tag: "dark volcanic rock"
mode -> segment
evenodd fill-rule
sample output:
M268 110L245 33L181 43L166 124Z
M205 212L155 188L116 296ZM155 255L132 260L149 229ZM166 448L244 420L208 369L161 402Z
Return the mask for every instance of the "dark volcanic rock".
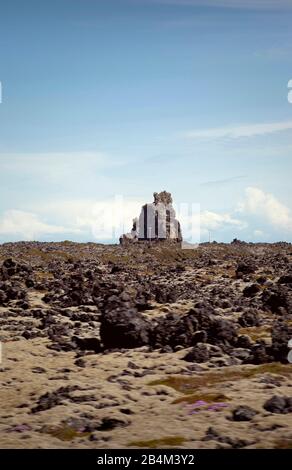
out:
M153 328L151 335L150 343L152 347L157 348L165 346L169 346L172 348L179 346L188 347L192 345L193 337L198 325L197 319L193 316L182 316L178 314L171 313L163 317L158 319L156 327Z
M233 410L232 417L233 420L236 421L250 421L257 413L257 411L256 411L250 407L245 405L241 406L239 406Z
M200 343L193 347L191 351L189 351L183 359L186 361L190 362L199 363L207 362L209 360L210 356L207 345L203 343Z
M236 344L237 338L237 334L235 326L231 321L219 318L215 318L213 323L209 330L207 330L208 338L208 342L215 344L219 343Z
M150 343L153 348L166 346L167 345L173 348L181 346L186 348L197 344L207 342L214 345L221 345L225 346L236 345L237 337L236 329L233 323L228 320L216 317L211 306L199 305L197 307L190 309L189 313L185 315L174 314L172 313L158 319L156 325L152 331Z
M108 417L104 417L106 418L103 418L101 424L98 426L97 430L100 431L109 431L114 429L117 427L125 427L129 425L131 423L129 419L121 419Z
M64 399L66 399L70 398L70 392L74 391L79 388L77 387L79 386L70 386L66 387L62 387L53 392L48 392L43 395L39 397L38 403L35 407L31 409L31 413L36 413L38 412L47 410L52 408L63 403Z
M261 289L259 285L257 284L252 284L248 286L243 290L243 295L246 297L252 297L256 295L257 293L261 291Z
M31 278L27 278L25 282L26 287L31 288L35 286L35 283L33 279Z
M244 362L248 362L250 358L251 354L250 350L246 348L235 348L230 354L231 357L237 358Z
M208 335L207 335L206 331L202 330L194 333L192 337L192 345L196 345L198 343L203 343L207 342Z
M6 303L8 299L6 293L2 290L0 290L0 306L4 306Z
M220 442L226 444L230 445L233 448L241 448L245 447L251 443L243 439L233 438L229 436L226 436L222 434L215 429L211 427L210 426L207 430L206 434L202 441L207 441L212 440Z
M290 289L285 285L279 284L274 286L270 289L265 290L262 295L262 299L264 307L269 310L276 314L282 315L285 314L292 314L292 294Z
M7 279L16 275L18 275L22 276L26 275L32 271L32 269L30 265L22 263L22 264L17 262L11 258L7 258L3 263L1 269L1 271L3 279Z
M266 345L263 341L262 341L253 345L251 349L251 354L249 358L244 362L249 363L250 363L258 365L260 364L264 364L272 361L272 357L269 354L269 350Z
M112 295L108 297L103 304L100 328L100 335L102 343L105 349L126 348L134 348L149 344L151 325L138 310L135 306L136 296L124 290L120 295Z
M292 329L285 320L281 321L277 321L273 326L272 331L272 346L271 351L275 360L286 363L288 354L289 353L288 342L292 337Z
M290 274L284 275L279 278L278 283L279 284L291 284L292 286L292 273Z
M16 282L10 283L10 281L6 281L2 286L2 290L4 290L7 298L7 301L16 300L22 300L26 299L26 291L24 290L19 282Z
M76 359L74 363L75 363L75 365L81 368L85 368L86 366L86 362L83 360L85 359L79 358L77 359Z
M251 274L255 272L255 266L251 263L239 262L236 269L236 276L237 278L241 278L245 275Z
M176 302L179 296L179 290L174 286L153 286L152 290L153 290L156 302L163 304L164 303L172 303Z
M272 413L284 414L292 412L292 397L285 397L274 395L271 399L267 400L263 405L264 409Z
M151 326L136 309L123 309L121 310L114 310L103 315L101 318L100 332L101 340L105 349L126 348L134 348L149 344L149 338Z
M90 350L95 352L98 353L101 351L101 347L99 339L94 337L88 337L82 338L75 336L73 336L71 341L75 342L78 348L83 351Z
M259 324L259 315L256 313L251 311L247 311L242 314L238 321L241 326L244 327L249 327L258 326Z
M248 335L239 335L237 340L236 347L239 348L244 348L249 349L251 348L253 343Z

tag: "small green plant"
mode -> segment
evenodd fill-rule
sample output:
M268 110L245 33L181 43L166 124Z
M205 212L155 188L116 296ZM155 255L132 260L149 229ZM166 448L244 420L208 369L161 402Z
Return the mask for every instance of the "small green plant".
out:
M66 425L60 426L45 426L43 427L41 432L44 433L49 434L54 437L58 438L59 440L66 441L70 441L74 439L75 438L82 437L86 437L90 436L90 432L83 432L77 431L74 427L64 424Z
M279 374L289 377L292 375L292 364L270 363L256 366L246 366L240 370L235 370L235 369L202 373L192 377L172 376L162 379L150 382L148 385L152 386L159 385L164 385L173 388L177 391L186 394L193 394L195 390L201 389L203 387L207 387L221 383L237 380L252 378L257 375L266 373Z
M183 403L187 403L191 404L199 400L203 400L208 403L218 402L229 401L230 399L229 397L221 393L197 393L193 394L185 395L173 401L173 404Z

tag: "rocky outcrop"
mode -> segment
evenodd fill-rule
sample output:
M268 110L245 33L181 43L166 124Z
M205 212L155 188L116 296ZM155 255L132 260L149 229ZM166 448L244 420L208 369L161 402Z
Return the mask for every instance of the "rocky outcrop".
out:
M143 205L139 217L133 220L133 226L131 232L120 237L120 242L123 246L133 242L158 241L166 241L169 243L182 243L182 236L180 224L176 217L175 211L172 205L172 198L171 194L165 191L159 192L161 193L154 192L154 202Z

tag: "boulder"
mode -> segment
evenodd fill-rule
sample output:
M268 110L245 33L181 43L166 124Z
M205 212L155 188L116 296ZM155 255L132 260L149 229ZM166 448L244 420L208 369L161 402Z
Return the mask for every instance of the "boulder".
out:
M239 406L233 410L232 415L232 419L235 421L249 421L253 419L253 418L257 413L257 411L250 407L246 405L241 405L243 406Z
M199 363L207 362L209 360L210 356L207 345L203 343L199 343L189 351L183 359L186 361L190 362Z
M264 403L263 408L267 411L272 412L270 413L284 414L292 412L292 397L286 397L274 395L271 399L268 400Z

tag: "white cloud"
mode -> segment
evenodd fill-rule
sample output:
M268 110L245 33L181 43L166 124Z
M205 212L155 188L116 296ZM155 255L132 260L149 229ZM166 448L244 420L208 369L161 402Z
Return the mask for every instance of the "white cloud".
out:
M183 234L185 226L191 225L193 232L193 237L195 234L198 240L198 233L203 237L208 237L209 232L220 239L220 232L227 230L235 237L239 231L244 231L245 236L253 236L250 238L261 238L265 236L265 232L281 232L281 240L283 232L292 232L292 215L288 207L279 201L273 194L267 193L258 188L252 187L248 187L245 191L245 196L242 202L233 210L227 213L220 213L207 210L195 213L192 217L179 218L182 222ZM261 224L261 228L253 228L255 221L252 219L256 219L257 225ZM250 235L245 232L249 228Z
M132 219L139 215L143 201L127 200L120 196L116 196L115 198L101 201L87 200L78 200L54 202L47 204L35 204L31 211L19 210L7 210L0 218L0 237L22 240L36 240L41 239L50 235L64 235L74 238L77 236L89 240L97 241L102 240L111 242L118 239L121 234L130 231L132 227ZM45 219L54 220L54 224L50 224L43 221Z
M250 215L255 216L273 226L273 228L290 232L292 231L292 216L290 210L276 198L273 194L267 193L258 188L252 187L248 187L246 190L246 196L243 202L239 204L238 211L246 215Z
M185 138L192 139L215 139L226 138L235 139L243 137L251 137L264 135L292 129L292 121L284 121L286 122L267 123L253 124L249 124L237 126L230 126L214 128L203 129L199 129L187 132L184 135Z
M56 202L40 206L35 206L34 210L43 212L48 216L53 217L61 223L73 230L78 230L86 234L95 240L106 240L111 241L117 238L123 233L131 230L132 219L139 215L142 205L142 201L126 199L118 195L111 199L99 200L86 199Z
M246 223L245 222L235 218L230 214L227 213L221 214L215 212L207 211L203 211L201 214L201 228L208 230L219 230L227 226L232 227L239 229L242 229L246 227Z
M126 199L119 195L114 198L97 201L88 199L53 202L46 204L36 204L28 210L7 210L0 219L0 237L7 239L37 240L46 238L51 234L53 239L66 238L99 241L117 242L120 234L130 232L132 225L132 219L139 216L142 204L146 201ZM246 188L244 200L233 210L223 213L206 210L200 211L200 204L193 204L190 208L187 204L175 205L178 220L181 222L183 236L186 240L196 243L202 239L207 238L210 231L213 238L220 240L222 232L229 233L231 237L236 237L241 230L245 237L258 238L270 232L292 232L292 216L289 209L272 195L254 187ZM54 222L47 224L47 219ZM245 232L248 227L250 233Z
M246 221L240 220L236 218L230 213L219 213L212 211L199 211L199 205L193 205L195 206L192 211L192 214L187 214L183 212L178 212L177 217L181 224L184 239L193 243L198 243L202 237L203 238L209 237L209 232L214 235L215 231L217 236L222 231L226 229L231 229L236 233L240 230L246 229L247 225Z
M61 226L51 225L41 221L37 215L33 213L17 210L7 210L0 219L0 235L7 235L12 237L16 236L23 240L34 240L41 236L50 234L54 235L66 232L65 228Z

